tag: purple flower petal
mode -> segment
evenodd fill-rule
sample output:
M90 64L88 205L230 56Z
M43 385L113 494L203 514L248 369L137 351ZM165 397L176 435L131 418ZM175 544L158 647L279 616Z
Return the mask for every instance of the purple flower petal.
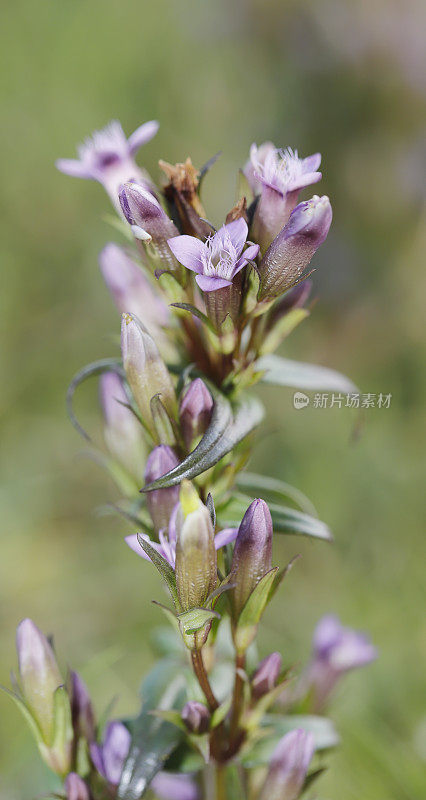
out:
M169 239L168 244L172 252L179 262L189 269L198 273L202 272L203 267L202 260L202 255L204 248L203 243L195 237L187 235L183 235Z
M150 561L148 556L143 549L139 543L138 539L137 534L133 534L125 537L124 541L136 554L140 556L146 560ZM145 535L141 536L148 541L152 546L155 545L151 541L149 536Z
M321 153L316 153L312 155L303 159L302 160L302 167L305 172L313 173L317 171L320 165L321 161Z
M287 189L288 192L298 191L310 185L314 184L322 179L322 172L313 172L305 173L296 178L292 181L289 181Z
M74 177L86 179L92 179L93 176L91 170L82 162L76 159L58 159L55 163L56 168L64 174Z
M107 726L104 738L103 751L103 761L107 780L114 785L118 785L121 777L122 769L130 747L131 736L127 728L121 722L115 721L111 721Z
M153 120L145 123L140 126L132 133L127 142L130 155L134 155L140 147L152 139L158 131L159 127L159 123Z
M92 742L89 747L90 751L90 756L94 766L96 770L101 776L105 778L106 776L102 753L102 746L98 744Z
M196 281L199 286L204 292L208 292L215 291L221 288L232 285L232 280L228 280L212 276L212 277L197 274Z
M238 532L238 528L225 528L218 532L215 537L214 542L215 549L217 550L226 545L232 542L236 539Z
M239 218L224 226L217 232L226 231L229 235L234 246L238 256L240 255L247 238L248 232L248 228L247 224L243 218Z
M151 785L156 795L162 800L197 800L200 796L198 786L192 777L188 775L173 773L160 772L153 779Z
M243 258L248 261L250 260L254 260L257 256L259 252L259 248L260 249L258 244L252 244L254 245L249 245L244 251L242 255Z

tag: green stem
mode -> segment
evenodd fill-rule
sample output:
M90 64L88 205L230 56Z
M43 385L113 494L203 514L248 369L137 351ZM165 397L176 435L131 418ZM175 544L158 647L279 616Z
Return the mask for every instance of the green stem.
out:
M226 800L226 780L225 769L223 765L217 763L216 768L216 800Z
M230 724L230 748L232 755L238 746L240 735L239 726L242 708L244 681L241 671L245 670L245 654L237 654L236 659L236 667L234 688Z

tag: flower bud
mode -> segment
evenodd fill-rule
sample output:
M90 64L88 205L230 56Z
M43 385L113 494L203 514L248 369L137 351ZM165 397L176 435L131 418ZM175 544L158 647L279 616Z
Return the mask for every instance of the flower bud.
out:
M103 432L105 444L110 455L140 484L145 461L145 447L142 426L132 411L128 408L129 400L124 389L123 384L118 374L114 372L107 372L102 375L99 383L100 397L105 423Z
M66 779L64 787L66 794L66 800L90 800L90 794L86 782L76 773L70 773Z
M180 400L179 415L182 434L188 451L190 451L195 446L196 440L204 434L210 422L213 408L213 400L211 395L205 384L201 378L197 378L186 388Z
M327 196L320 197L315 196L310 200L299 204L293 211L287 224L270 245L259 265L260 281L259 300L270 300L285 292L299 281L319 246L324 242L330 228L332 217L332 208Z
M124 724L118 721L111 721L106 727L103 740L100 744L92 743L90 747L90 754L94 765L98 773L110 783L114 786L118 785L120 781L122 770L130 748L131 736L128 730Z
M274 652L261 661L256 670L252 679L252 688L253 696L258 699L273 689L278 679L281 670L282 662L281 656L278 652Z
M136 315L153 335L157 335L162 326L168 325L170 315L168 307L156 293L140 267L129 256L124 249L113 243L109 243L104 247L99 256L99 263L106 284L118 310L122 313L127 311Z
M154 195L138 183L134 182L127 182L121 189L119 195L120 204L125 217L131 226L135 237L141 239L151 239L164 262L166 268L172 271L180 270L176 260L167 244L169 238L178 235L179 231L167 215Z
M95 717L93 708L87 687L78 673L74 671L70 671L69 676L69 691L71 702L72 721L74 733L76 739L83 738L89 742L95 740Z
M188 701L184 706L181 713L181 716L187 728L191 733L198 734L202 734L207 732L209 728L210 718L210 714L207 708L203 703L196 701Z
M71 766L71 755L73 734L69 696L64 688L62 678L52 648L47 639L30 619L25 619L18 625L16 639L22 696L12 695L25 715L35 736L42 758L53 771L62 776L67 774Z
M200 800L200 792L197 782L192 775L180 773L175 773L167 771L160 771L154 777L151 783L151 786L158 800Z
M166 488L154 490L146 493L146 500L148 509L157 533L161 530L167 529L172 512L179 499L179 485ZM161 477L178 465L179 461L172 448L166 445L160 445L151 452L148 458L145 471L145 481L148 484Z
M238 618L251 593L261 578L271 569L272 547L272 521L269 509L266 503L260 499L256 499L251 503L244 516L239 528L235 543L230 575L230 583L236 585L232 592L232 601L235 618Z
M176 398L170 375L161 357L154 341L137 318L130 314L122 314L121 344L124 368L128 382L143 420L151 432L155 433L150 404L151 398L158 393L164 406L171 417L176 417Z
M26 705L36 720L46 741L50 741L53 732L54 716L54 694L56 690L63 682L52 648L47 639L31 619L24 619L18 626L16 636L19 670L23 695Z
M260 795L260 800L296 800L299 796L306 778L308 768L314 752L314 738L312 733L300 728L289 732L280 740L272 756L268 773Z
M203 606L207 598L217 585L217 561L214 540L214 532L209 510L200 500L196 491L188 481L183 481L180 492L180 505L177 516L176 523L177 542L176 549L176 580L178 597L183 611Z

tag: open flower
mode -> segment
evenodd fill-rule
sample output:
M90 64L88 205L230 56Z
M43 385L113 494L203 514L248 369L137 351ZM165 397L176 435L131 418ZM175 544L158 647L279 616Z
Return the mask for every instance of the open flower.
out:
M263 253L287 222L291 213L298 201L298 195L302 189L319 181L323 175L318 170L321 160L321 155L317 153L303 159L299 158L297 151L290 148L283 150L276 149L268 142L259 147L252 145L250 153L250 167L246 169L246 174L255 192L261 193L255 211L252 228L252 234L259 243Z
M338 618L333 615L326 615L319 622L315 630L313 640L313 657L305 677L302 681L305 690L312 691L313 695L314 711L321 711L325 705L336 684L342 676L353 669L365 666L377 658L377 650L367 636L361 632L342 626Z
M250 244L244 251L248 233L248 226L244 219L240 218L222 227L204 242L192 236L184 235L169 239L168 244L176 259L187 268L196 273L196 281L203 292L211 292L222 288L231 286L234 278L246 265L250 260L255 259L259 251L259 245Z
M281 739L272 755L267 776L260 796L261 800L297 800L303 787L309 766L315 750L314 737L312 733L300 728L289 732Z
M134 156L140 147L152 139L158 131L159 125L157 121L151 121L142 125L127 139L119 121L114 120L103 129L95 132L82 144L77 147L79 159L59 159L56 163L57 168L65 174L75 177L95 180L102 184L110 196L114 204L119 208L118 199L118 189L120 185L129 180L147 180L147 176L137 165L134 160Z

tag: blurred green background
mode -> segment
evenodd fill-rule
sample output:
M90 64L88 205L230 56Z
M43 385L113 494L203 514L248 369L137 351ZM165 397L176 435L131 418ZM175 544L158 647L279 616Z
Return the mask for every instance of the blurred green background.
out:
M23 0L4 3L1 48L3 125L0 130L3 187L0 216L3 277L1 299L1 455L0 680L8 685L8 670L15 663L14 632L19 619L30 614L44 630L54 632L62 661L82 670L100 710L117 694L117 713L134 711L140 674L153 662L149 634L162 619L148 601L161 593L159 581L123 544L127 524L94 512L116 493L98 467L82 455L85 448L65 416L64 395L71 376L82 364L113 353L119 321L98 271L97 252L114 234L101 217L110 207L99 185L65 177L54 170L55 157L73 157L76 142L116 117L129 135L144 120L155 118L162 122L158 136L140 152L139 159L158 178L157 159L183 160L189 153L198 166L219 149L224 152L205 185L205 199L211 218L219 223L234 201L236 169L245 161L251 143L271 139L278 145L298 147L303 156L320 149L323 155L322 193L330 195L335 213L331 234L316 258L315 291L318 301L310 320L295 332L284 352L292 357L333 366L350 375L364 392L392 393L391 409L367 409L361 438L354 444L351 436L356 420L350 410L292 410L292 391L269 388L262 392L270 415L259 435L252 468L282 477L307 492L335 533L336 545L310 544L288 537L276 545L277 558L304 554L270 612L260 640L262 655L279 648L288 662L307 659L312 629L322 612L336 611L345 623L368 630L380 650L379 662L348 678L333 706L343 743L321 785L321 797L330 800L420 800L425 791L426 725L424 665L426 654L424 571L424 358L423 337L426 278L420 255L426 238L422 220L421 125L425 109L423 30L425 21L421 3L264 0L159 0L155 3L126 0ZM23 720L6 696L0 695L0 793L2 800L32 799L49 782ZM89 427L97 422L95 387L82 390L79 408Z

